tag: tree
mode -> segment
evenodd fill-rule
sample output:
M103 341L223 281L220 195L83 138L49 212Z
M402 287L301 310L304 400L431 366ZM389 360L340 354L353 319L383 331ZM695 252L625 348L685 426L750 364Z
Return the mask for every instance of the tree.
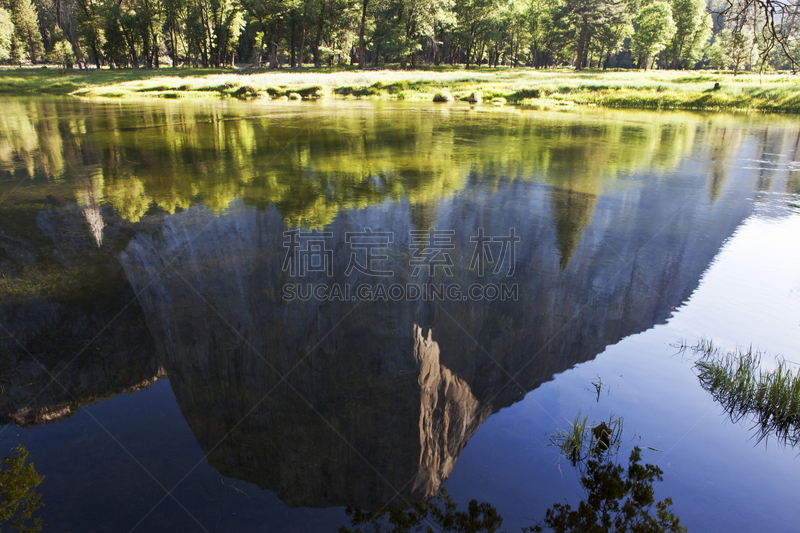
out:
M12 21L14 26L14 33L12 43L12 59L16 62L21 63L26 58L36 65L44 52L41 33L38 24L38 16L31 0L14 0L11 4Z
M186 22L186 31L189 50L195 57L199 56L203 67L219 67L232 62L233 54L241 32L244 26L244 22L239 6L231 0L192 0L189 4Z
M186 14L186 3L182 0L163 0L163 7L164 13L162 30L164 35L164 41L171 59L173 67L178 67L180 60L180 52L185 50L183 35L184 21Z
M557 33L554 29L554 10L549 3L544 0L531 0L528 17L530 37L530 64L537 68L546 67L553 63L557 51L561 48Z
M743 29L749 24L758 36L757 40L760 44L759 56L763 67L771 53L776 50L789 62L793 71L800 69L800 4L795 0L722 0L722 6L715 11L734 34L743 33Z
M708 52L711 64L718 68L729 68L733 70L735 76L740 70L750 68L757 61L758 55L758 48L752 37L746 33L738 32L728 29L724 29L714 37L714 42Z
M675 69L690 68L694 66L694 62L701 58L703 49L711 35L711 17L706 11L706 5L705 0L672 0L672 13L675 24L675 33L665 51L666 62L669 67Z
M65 37L63 32L57 28L53 35L53 48L47 56L47 60L51 63L54 63L60 67L62 74L63 74L67 67L75 61L75 56L72 51L72 47Z
M74 4L77 12L75 16L78 28L78 35L80 44L88 49L98 69L100 68L103 60L102 48L103 36L103 29L102 6L99 0L74 0Z
M119 67L128 66L130 59L128 37L133 38L133 35L127 36L123 30L119 20L123 17L120 7L116 2L111 1L103 6L103 32L105 39L102 48L105 56L110 63L112 67Z
M54 43L53 43L51 52L47 54L47 60L52 63L59 65L62 74L68 66L73 64L75 59L71 45L66 39L60 29L56 29L53 36Z
M599 60L602 61L603 69L607 67L609 61L612 55L617 52L622 48L624 41L634 33L634 29L627 11L618 16L607 20L606 24L601 25L598 29L596 40L599 47ZM605 60L602 59L605 54Z
M579 70L589 66L589 54L591 47L591 42L599 33L606 32L614 33L613 27L622 31L628 21L627 8L627 3L622 0L567 0L561 13L575 28L573 33L577 39L575 68Z
M14 27L10 13L6 10L0 7L0 61L8 60L11 56L13 35L14 35Z
M632 51L638 58L639 68L648 69L651 58L665 48L675 33L675 24L672 17L672 9L669 3L663 0L656 0L642 6L634 20L636 30L632 39Z

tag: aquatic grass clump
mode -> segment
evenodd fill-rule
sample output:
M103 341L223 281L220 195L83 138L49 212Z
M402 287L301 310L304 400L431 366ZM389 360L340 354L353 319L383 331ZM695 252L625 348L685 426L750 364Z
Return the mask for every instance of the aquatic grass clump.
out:
M688 348L700 356L695 365L700 383L727 412L734 423L748 417L755 422L758 443L774 435L780 442L794 446L800 445L800 372L792 370L784 359L776 359L777 367L771 370L762 368L762 358L765 354L750 347L746 350L725 351L706 340L701 340L696 346L680 345L683 350Z
M445 90L446 91L439 91L434 94L433 98L433 102L440 103L449 103L454 101L454 97L450 92Z
M373 84L373 87L386 90L390 94L399 94L409 89L409 82L406 80L402 80L386 85L381 83L380 81Z
M477 91L473 91L467 98L467 100L470 104L477 105L481 104L482 102L482 96L481 92Z
M231 94L235 97L240 99L257 98L258 96L258 91L254 87L247 85L243 85Z
M507 96L507 100L513 103L517 103L521 102L525 100L536 99L540 98L542 94L541 90L537 88L533 88L531 89L521 89Z
M345 86L334 89L334 94L342 96L350 96L361 97L378 96L382 93L380 89L373 87L365 87Z
M301 97L305 99L312 98L317 98L322 96L324 91L322 86L318 85L311 86L305 87L295 89L293 92Z
M550 438L550 444L559 448L561 452L574 466L589 458L603 453L610 450L618 451L623 428L623 421L621 417L615 418L611 415L608 421L593 425L588 423L588 417L581 418L580 411L568 430L557 430Z
M139 92L158 92L165 91L174 90L174 87L170 86L162 85L157 85L155 86L148 86L139 88L134 91Z

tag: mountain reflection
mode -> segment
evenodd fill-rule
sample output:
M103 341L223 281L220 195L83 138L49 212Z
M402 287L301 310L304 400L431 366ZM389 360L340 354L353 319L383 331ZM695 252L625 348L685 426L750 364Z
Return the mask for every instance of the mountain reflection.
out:
M137 389L167 375L182 413L212 465L223 474L271 489L292 506L381 505L397 494L423 500L434 495L451 472L462 449L487 417L575 364L592 359L608 346L663 321L690 295L721 244L748 215L753 176L730 170L733 157L751 141L732 124L691 115L630 115L627 121L553 114L539 119L508 114L431 116L431 111L338 108L293 116L246 116L241 109L143 107L135 119L109 108L91 118L75 103L49 104L32 102L12 120L12 109L1 112L7 127L20 134L2 138L0 151L16 164L3 170L37 177L45 183L23 190L18 204L0 207L0 215L10 222L1 235L4 302L0 306L4 375L3 421L29 426L69 415L85 403ZM505 301L356 301L284 300L283 285L299 281L305 284L514 283L519 297ZM332 273L310 272L300 281L284 270L286 230L297 228L327 230ZM452 230L452 278L412 275L412 230ZM393 233L384 267L395 272L388 281L345 271L352 254L345 235L366 229ZM479 227L492 236L518 234L513 278L502 272L481 277L470 266ZM765 129L763 146L794 142L782 129ZM64 389L53 385L37 395L50 377L57 372ZM730 130L718 145L719 128ZM26 350L45 366L32 364Z

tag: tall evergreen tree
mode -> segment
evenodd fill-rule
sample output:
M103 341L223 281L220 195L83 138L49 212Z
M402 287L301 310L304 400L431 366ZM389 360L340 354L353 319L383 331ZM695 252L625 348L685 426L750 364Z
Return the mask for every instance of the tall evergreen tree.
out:
M11 56L12 46L12 42L14 34L14 26L12 20L11 13L0 6L0 61L8 60Z
M35 64L40 60L44 52L44 50L41 33L39 29L37 12L31 0L13 0L11 4L11 16L14 27L14 33L12 41L12 60L19 63L23 62L26 58Z

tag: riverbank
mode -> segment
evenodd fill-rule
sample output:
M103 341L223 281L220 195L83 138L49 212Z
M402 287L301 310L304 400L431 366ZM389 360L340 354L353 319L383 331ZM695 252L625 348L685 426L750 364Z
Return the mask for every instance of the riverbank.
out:
M471 96L484 104L515 104L542 107L561 107L575 105L653 109L683 109L721 111L746 111L800 113L800 78L786 74L738 75L715 71L575 71L571 69L495 69L467 70L459 69L415 71L385 70L306 70L250 71L183 69L77 71L60 74L57 69L23 68L0 71L0 94L52 94L110 98L242 98L301 100L326 98L347 99L355 98L430 101L469 101Z

